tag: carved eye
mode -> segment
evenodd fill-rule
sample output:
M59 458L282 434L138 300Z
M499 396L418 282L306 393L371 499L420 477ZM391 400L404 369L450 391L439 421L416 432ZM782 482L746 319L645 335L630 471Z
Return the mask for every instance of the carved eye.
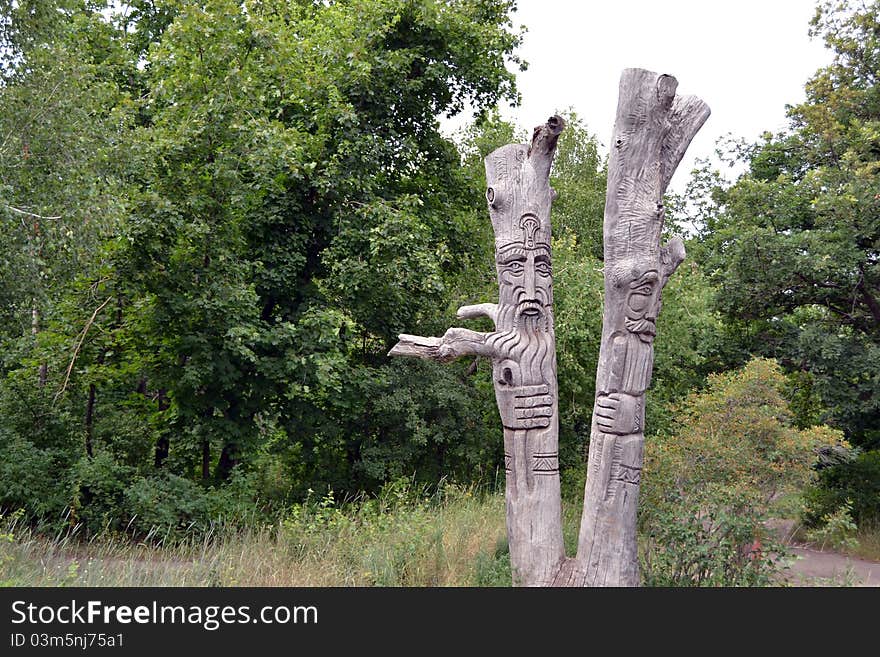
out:
M631 309L636 312L641 312L647 309L649 302L649 297L641 294L632 294L628 300L628 304Z
M524 266L521 261L513 261L508 263L506 267L507 271L515 275L519 275L523 272Z
M490 205L494 205L495 199L495 191L492 187L488 187L486 191L486 198L488 202Z
M535 263L535 270L540 274L544 276L550 276L552 271L550 263L542 261Z

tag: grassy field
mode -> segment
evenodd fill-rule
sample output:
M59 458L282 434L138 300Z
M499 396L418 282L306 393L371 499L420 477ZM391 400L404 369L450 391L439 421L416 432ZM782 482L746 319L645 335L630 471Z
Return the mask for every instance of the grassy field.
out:
M414 493L405 486L389 487L380 498L339 503L330 496L293 508L285 518L273 524L237 530L215 527L197 539L152 538L137 543L127 536L106 534L83 540L76 527L51 537L36 533L12 516L0 523L0 585L15 586L505 586L510 584L503 495L447 485L430 495Z
M240 529L217 525L202 533L154 534L137 542L130 535L106 533L86 538L76 526L53 535L36 532L15 514L0 519L0 586L511 586L503 493L445 484L433 491L415 490L404 481L387 487L380 496L340 502L329 494L296 506L277 522ZM858 543L844 553L876 561L880 550L880 531L874 527L858 532ZM563 505L563 524L568 554L574 553L581 504ZM793 496L780 499L775 510L779 517L793 517L800 498Z

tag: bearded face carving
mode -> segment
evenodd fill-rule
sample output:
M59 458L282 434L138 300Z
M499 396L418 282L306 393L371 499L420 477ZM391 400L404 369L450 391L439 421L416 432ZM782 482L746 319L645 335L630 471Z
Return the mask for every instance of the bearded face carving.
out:
M550 210L555 194L548 183L551 162L564 121L552 116L546 124L535 129L531 144L512 144L496 149L485 158L487 186L486 198L495 239L495 261L499 293L498 304L486 303L460 307L457 314L460 319L487 317L494 322L494 331L480 332L462 328L449 328L441 339L401 334L390 355L411 355L445 362L464 355L490 358L496 399L503 427L507 514L512 571L516 580L530 584L549 584L564 555L561 528L555 340L553 325Z
M498 333L491 338L496 355L493 367L496 395L503 425L512 430L549 427L553 411L553 397L550 386L551 381L555 382L555 344L552 321L552 276L550 244L540 239L539 223L535 215L525 214L519 222L522 238L497 245L496 266L499 289L499 300L496 322Z
M620 307L609 309L610 324L615 327L611 337L611 352L610 365L600 383L595 409L598 427L604 432L623 435L640 433L644 426L644 395L650 383L653 366L653 342L656 335L656 320L662 306L661 291L667 277L659 254L655 257L624 260L610 268L611 283L618 289L624 301Z
M642 341L646 343L652 343L656 333L656 319L659 314L661 304L660 299L660 277L657 269L649 269L629 284L629 290L626 301L624 325L627 331L635 335Z

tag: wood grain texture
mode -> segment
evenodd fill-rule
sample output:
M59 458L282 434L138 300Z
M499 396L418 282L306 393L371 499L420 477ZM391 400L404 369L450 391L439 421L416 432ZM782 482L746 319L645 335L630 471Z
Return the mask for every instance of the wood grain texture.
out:
M555 585L596 586L635 586L640 584L637 553L636 520L644 445L644 405L653 367L653 346L663 287L685 256L682 240L675 238L662 248L660 242L664 219L663 194L690 142L709 115L709 107L696 97L676 97L677 81L673 77L639 69L626 69L622 74L610 157L604 222L605 304L586 486L577 557L565 563L555 579Z
M495 260L499 294L498 304L484 303L460 307L457 314L460 319L491 317L496 330L483 333L452 327L441 338L401 335L389 354L425 358L443 362L466 355L487 356L493 363L493 380L503 432L506 481L507 528L514 584L543 587L552 583L564 558L558 455L558 414L555 345L553 321L550 211L555 194L549 184L549 173L564 121L556 115L534 130L531 144L510 144L495 150L485 158L487 183L486 198L495 236Z

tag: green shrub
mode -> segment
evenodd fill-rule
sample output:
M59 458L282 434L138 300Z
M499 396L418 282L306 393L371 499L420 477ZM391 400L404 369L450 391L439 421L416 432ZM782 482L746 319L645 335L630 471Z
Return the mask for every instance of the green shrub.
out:
M852 517L852 500L847 500L841 507L834 512L823 515L820 527L807 532L807 539L812 542L818 544L820 549L830 548L834 550L854 550L858 548L859 542L855 535L859 529Z
M73 492L71 506L72 519L82 524L90 535L106 529L118 530L123 528L124 517L125 493L133 474L133 469L116 461L111 453L102 450L92 458L82 457L73 468Z
M755 504L758 500L735 490L711 487L696 494L671 495L661 507L653 509L651 520L641 535L641 559L643 583L647 586L766 586L772 584L784 547L762 531L763 515Z
M810 467L819 446L840 442L841 435L826 427L797 428L783 394L785 379L775 361L755 358L740 370L710 377L706 391L691 394L676 412L680 432L671 436L658 436L646 443L645 466L639 515L642 570L645 584L674 586L737 585L762 585L770 583L779 564L770 554L782 555L782 547L763 534L762 527L770 502L778 493L804 486L812 474ZM757 540L761 544L760 554L753 551Z
M0 509L24 509L28 516L42 520L60 518L69 504L68 491L63 478L60 482L55 450L38 447L28 440L15 436L7 436L6 440L0 430Z
M803 520L808 527L818 527L822 525L824 516L832 514L840 508L849 500L852 505L851 511L853 519L860 526L880 520L880 449L859 454L854 459L819 470L817 482L806 490Z
M126 508L129 519L127 525L136 535L161 538L174 537L189 531L204 531L210 523L209 503L205 489L190 480L171 474L140 478L127 488L124 494Z

